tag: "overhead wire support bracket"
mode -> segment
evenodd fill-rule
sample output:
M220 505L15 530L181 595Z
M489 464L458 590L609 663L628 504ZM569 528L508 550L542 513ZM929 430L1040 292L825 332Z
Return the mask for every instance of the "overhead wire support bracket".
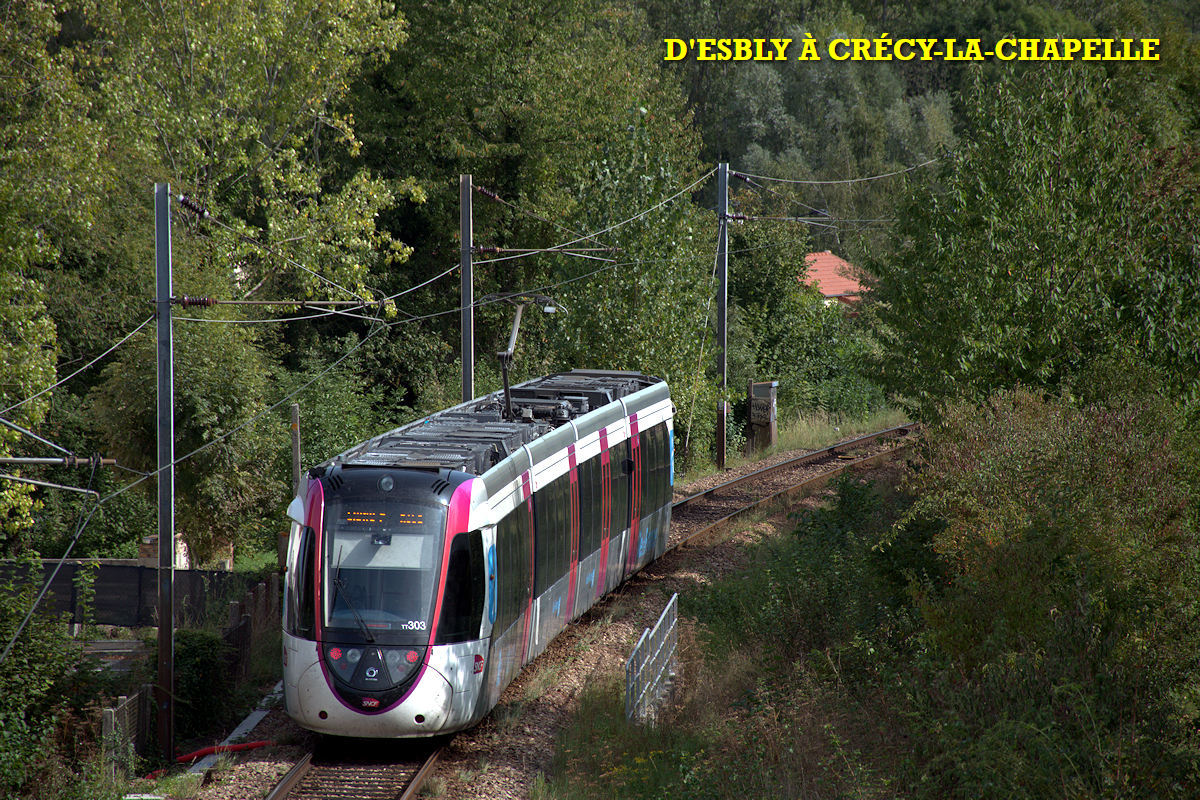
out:
M473 248L473 252L481 254L528 253L571 253L616 252L619 248L609 247L577 248L565 247L535 248L512 248L493 246L477 246Z
M0 418L0 424L18 432L69 456L74 456L69 450L44 438L21 426L7 419Z
M40 457L0 457L0 465L31 466L59 466L66 467L89 466L93 468L101 466L117 466L116 458L104 458L95 454L87 457L83 457L72 455L62 458Z
M223 300L210 297L182 295L170 298L170 303L183 308L196 307L211 307L221 305L248 306L274 306L308 308L364 307L381 304L386 301L349 300L343 301L299 300L292 299L286 300Z
M4 479L22 483L80 493L91 495L99 502L100 496L98 492L94 490L70 486L44 481L6 474L0 474L0 479Z

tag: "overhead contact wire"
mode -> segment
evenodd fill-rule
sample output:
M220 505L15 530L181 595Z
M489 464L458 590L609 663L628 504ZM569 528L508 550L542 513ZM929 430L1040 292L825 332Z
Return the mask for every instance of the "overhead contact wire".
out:
M907 173L934 163L942 159L940 157L936 157L903 169L881 174L859 178L824 180L804 180L790 179L742 173L745 177L791 184L810 185L836 185L849 184L872 181Z
M709 171L685 188L631 217L608 227L553 246L546 250L552 253L558 249L564 248L585 240L597 237L642 218L690 191L714 174L716 170L711 168ZM476 265L492 263L526 257L534 253L524 253L499 258L483 260L472 262Z
M144 327L156 318L152 316L144 321L132 331L103 353L65 378L27 398L0 410L0 415L5 414L43 395L64 384L91 367L117 349Z

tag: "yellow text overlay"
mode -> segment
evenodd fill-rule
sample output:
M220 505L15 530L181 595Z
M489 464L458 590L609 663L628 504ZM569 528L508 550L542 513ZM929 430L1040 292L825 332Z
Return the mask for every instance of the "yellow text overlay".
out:
M665 39L665 61L681 61L689 58L696 61L815 61L826 59L837 61L908 61L912 60L981 61L992 59L1003 61L1158 61L1160 39L1151 38L1004 38L988 49L980 39L901 38L893 40L888 34L873 38L835 38L823 43L808 35L801 39L783 38L713 38Z

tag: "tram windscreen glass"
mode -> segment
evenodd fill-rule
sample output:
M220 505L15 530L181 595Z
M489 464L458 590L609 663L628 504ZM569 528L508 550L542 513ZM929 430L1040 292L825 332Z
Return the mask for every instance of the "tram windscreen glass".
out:
M326 499L325 518L325 540L324 623L326 627L358 631L364 638L390 642L420 641L428 638L436 580L438 576L446 517L444 506L376 493L357 497L340 493Z

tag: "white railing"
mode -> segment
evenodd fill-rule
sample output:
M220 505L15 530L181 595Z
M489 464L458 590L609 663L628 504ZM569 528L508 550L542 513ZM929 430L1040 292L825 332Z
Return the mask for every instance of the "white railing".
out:
M646 629L631 653L626 668L626 716L629 721L654 722L660 703L669 696L676 672L677 630L677 615L678 597L677 593L672 596L653 629Z

